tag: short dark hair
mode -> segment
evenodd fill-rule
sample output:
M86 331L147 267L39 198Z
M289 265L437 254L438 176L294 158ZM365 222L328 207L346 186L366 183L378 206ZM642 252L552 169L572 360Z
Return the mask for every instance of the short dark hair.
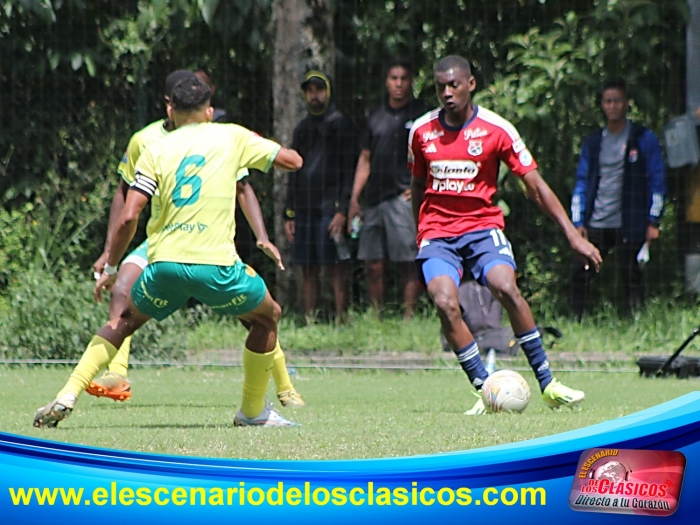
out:
M436 63L434 67L434 73L445 72L451 69L459 69L466 73L468 76L471 75L471 66L469 60L457 55L449 55Z
M400 58L394 58L388 62L385 71L385 76L388 76L391 69L398 67L403 68L407 72L409 76L413 77L414 73L412 64L407 60Z
M197 77L193 75L190 77L184 78L175 84L172 90L171 99L171 105L175 110L184 111L191 111L199 108L210 101L211 97L211 90L208 85Z
M601 91L601 96L606 91L610 89L615 89L621 91L625 96L625 98L629 99L629 90L626 82L623 78L619 77L618 78L612 79L605 82Z
M164 93L166 97L170 98L174 87L177 83L186 78L190 78L194 77L194 73L192 71L184 69L179 69L169 74L165 80Z

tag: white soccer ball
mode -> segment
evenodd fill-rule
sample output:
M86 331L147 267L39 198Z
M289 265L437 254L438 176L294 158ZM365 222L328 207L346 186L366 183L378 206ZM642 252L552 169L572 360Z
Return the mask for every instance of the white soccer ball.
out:
M499 370L488 377L482 386L481 393L486 410L490 412L501 412L503 411L521 413L527 408L530 398L530 389L528 384L520 374L511 370Z

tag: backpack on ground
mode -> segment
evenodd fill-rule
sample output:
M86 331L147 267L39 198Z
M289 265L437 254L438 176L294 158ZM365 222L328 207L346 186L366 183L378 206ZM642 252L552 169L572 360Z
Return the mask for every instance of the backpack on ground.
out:
M511 327L502 325L503 308L487 287L483 286L473 280L461 282L459 289L459 301L462 317L470 331L472 332L482 354L486 354L489 349L494 349L498 355L512 356L517 353L519 346ZM541 335L549 334L557 339L563 336L560 331L552 327L539 327ZM441 331L442 350L451 351L444 336Z

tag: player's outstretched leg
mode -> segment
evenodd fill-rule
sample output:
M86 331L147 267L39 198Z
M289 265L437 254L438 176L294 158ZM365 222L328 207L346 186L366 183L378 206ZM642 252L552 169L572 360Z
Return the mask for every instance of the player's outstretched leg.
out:
M571 408L577 407L585 397L584 392L567 387L553 378L543 345L541 335L535 324L529 305L522 296L515 281L515 274L513 268L505 264L494 266L487 275L487 283L491 291L507 312L518 343L524 352L540 386L543 401L551 408L558 408L564 406Z
M59 422L71 414L78 398L85 390L101 369L105 367L117 353L117 346L122 344L126 336L130 335L150 318L140 312L130 303L120 317L110 321L93 337L66 384L58 393L53 401L38 410L34 418L33 425L37 427L56 427Z
M281 314L281 309L266 290L264 299L255 309L240 317L251 324L243 356L244 374L243 397L239 410L234 419L234 426L260 426L267 427L296 426L296 424L286 419L266 402L265 396L274 365L275 353L277 346L277 327Z
M131 398L131 385L127 376L128 372L128 364L132 337L128 336L124 340L117 352L107 365L107 369L102 376L91 381L86 390L87 394L97 397L105 397L117 401L124 401ZM119 269L116 281L110 292L109 318L114 319L119 315L128 303L132 286L148 264L147 253L147 241L145 241L126 257Z

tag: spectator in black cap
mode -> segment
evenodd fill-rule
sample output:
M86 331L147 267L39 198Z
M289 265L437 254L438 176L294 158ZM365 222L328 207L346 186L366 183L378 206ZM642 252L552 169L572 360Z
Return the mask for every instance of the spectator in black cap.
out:
M300 86L309 114L295 127L292 146L304 158L304 167L288 179L288 193L285 214L285 230L287 238L292 245L292 263L302 266L304 312L307 317L312 316L317 309L318 283L320 268L325 267L333 288L336 319L341 321L346 310L347 290L347 274L346 261L349 257L345 236L345 228L356 159L356 138L350 121L335 108L331 83L327 75L320 71L309 71Z

